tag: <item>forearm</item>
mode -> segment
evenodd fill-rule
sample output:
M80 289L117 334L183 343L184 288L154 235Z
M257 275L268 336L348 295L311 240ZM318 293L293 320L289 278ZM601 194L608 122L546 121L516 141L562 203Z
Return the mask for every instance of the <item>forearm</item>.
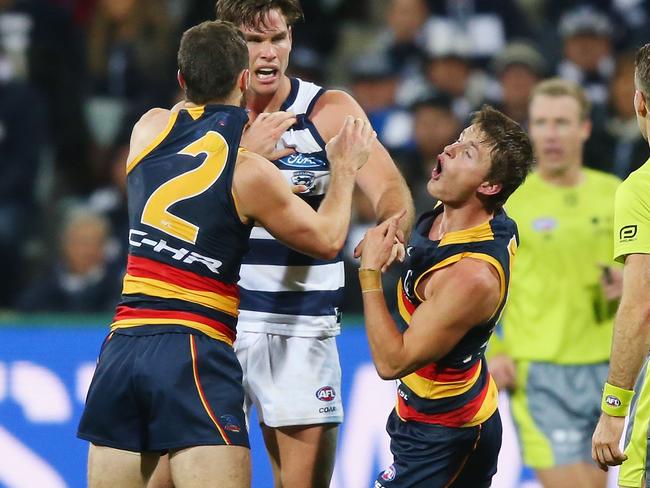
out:
M650 343L650 306L643 302L639 303L624 300L621 304L615 321L609 372L608 383L629 390L633 388L638 375L648 354Z
M346 239L350 223L351 215L352 198L355 178L354 174L348 171L332 171L330 179L330 184L327 193L320 206L317 213L320 221L318 227L319 236L317 240L327 243L327 245L335 254L342 249Z
M383 294L380 290L363 292L364 317L368 340L373 361L379 376L384 379L394 379L401 376L404 344L402 334L398 329L386 305Z
M406 214L400 221L400 227L407 239L410 233L413 224L415 212L410 191L406 183L402 177L399 175L390 181L374 203L375 214L378 222L382 222L406 209Z

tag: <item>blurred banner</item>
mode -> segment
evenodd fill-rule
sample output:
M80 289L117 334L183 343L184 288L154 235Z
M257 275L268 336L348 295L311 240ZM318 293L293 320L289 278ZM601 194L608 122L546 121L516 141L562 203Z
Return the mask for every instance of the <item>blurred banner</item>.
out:
M0 326L0 457L0 486L11 488L45 488L84 487L87 444L74 436L99 349L107 330L95 322L83 324L6 324ZM370 487L377 474L392 463L388 437L384 429L386 419L395 402L395 383L382 381L375 373L362 327L347 325L338 340L343 371L343 391L333 393L343 395L346 417L339 436L339 450L332 488L351 488ZM498 474L492 485L496 488L538 488L529 470L522 470L506 402L502 407L504 426L504 440ZM252 419L251 437L254 488L271 488L273 484L269 465L256 420Z

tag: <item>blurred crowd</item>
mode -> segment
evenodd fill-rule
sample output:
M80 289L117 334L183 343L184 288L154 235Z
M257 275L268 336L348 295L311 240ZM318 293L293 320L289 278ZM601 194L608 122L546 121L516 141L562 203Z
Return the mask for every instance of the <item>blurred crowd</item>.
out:
M125 165L131 128L142 113L154 106L170 107L181 95L176 84L176 52L181 33L189 26L214 17L214 0L0 0L0 260L5 277L0 283L0 308L24 311L109 312L118 300L127 247L128 219L125 197ZM553 75L581 83L591 98L593 130L585 152L585 165L625 177L648 159L648 145L640 138L632 105L635 48L649 41L650 2L637 0L334 0L302 0L306 21L294 27L290 74L350 92L365 109L383 144L389 149L411 187L418 213L432 206L425 187L436 155L457 135L475 109L488 102L525 126L529 93L536 82ZM351 251L373 221L371 207L359 194L347 252L352 263ZM347 311L360 311L359 293L351 279Z

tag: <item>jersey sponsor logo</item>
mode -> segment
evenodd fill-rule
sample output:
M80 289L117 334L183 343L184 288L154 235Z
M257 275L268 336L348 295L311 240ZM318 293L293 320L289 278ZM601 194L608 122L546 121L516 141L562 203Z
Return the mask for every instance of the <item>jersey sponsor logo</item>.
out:
M326 167L327 163L319 158L312 156L305 155L300 153L296 153L280 159L279 162L286 166L298 168L311 168Z
M219 274L219 269L223 263L215 258L208 257L184 248L177 249L168 245L166 240L162 239L155 240L148 237L148 233L134 229L130 229L129 234L129 243L131 246L138 247L146 246L151 248L155 252L168 255L173 259L188 264L199 263L215 274Z
M551 217L541 217L533 220L532 225L533 229L538 232L548 232L554 230L557 226L557 220Z
M333 401L336 397L336 394L334 388L330 386L324 386L317 390L315 395L320 401L329 402Z
M612 407L620 407L622 404L621 400L617 397L613 395L608 395L605 400L606 404Z
M312 190L315 184L316 177L314 172L303 170L298 171L294 171L291 177L291 180L294 185L303 185L307 187L307 189L305 192Z
M619 241L624 242L631 241L636 239L637 231L637 225L628 225L621 228L619 232Z
M395 464L393 464L383 471L381 475L381 479L385 481L391 481L395 479L396 475L396 469L394 465Z
M232 432L237 433L241 432L241 427L235 416L228 414L220 416L221 421L225 430Z

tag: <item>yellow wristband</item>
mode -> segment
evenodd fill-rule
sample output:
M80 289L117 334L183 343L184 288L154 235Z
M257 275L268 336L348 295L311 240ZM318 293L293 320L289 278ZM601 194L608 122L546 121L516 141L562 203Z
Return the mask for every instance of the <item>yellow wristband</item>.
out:
M628 414L631 401L634 395L634 391L625 389L606 383L603 390L602 402L601 407L602 411L608 415L616 417L624 417Z
M359 279L362 293L373 291L381 291L382 289L381 272L378 270L367 268L360 268L358 274L359 272Z

